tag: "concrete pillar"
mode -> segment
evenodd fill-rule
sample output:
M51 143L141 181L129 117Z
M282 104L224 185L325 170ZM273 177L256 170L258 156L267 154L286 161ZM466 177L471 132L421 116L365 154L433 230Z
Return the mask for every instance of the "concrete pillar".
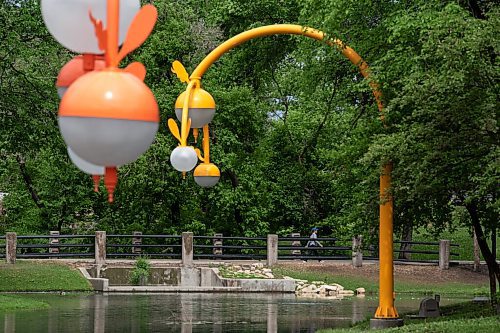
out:
M219 233L215 233L214 235L213 242L213 254L216 255L222 255L223 253L223 248L220 246L223 246L223 234Z
M106 232L104 231L96 231L95 234L95 262L97 265L101 265L105 264L106 260Z
M193 233L191 232L183 232L182 235L182 265L185 266L192 266L193 264Z
M15 264L16 260L17 242L17 234L14 232L7 232L6 235L6 251L5 249L6 257L6 262L10 264Z
M267 237L267 266L270 267L274 265L278 262L278 235L274 234L268 234Z
M440 240L439 245L439 268L443 270L448 269L449 269L450 255L450 240Z
M267 333L277 333L278 331L278 319L277 321L278 315L278 304L270 301L268 301L267 306L268 306L267 311Z
M301 247L301 241L297 241L292 241L291 246ZM301 251L300 249L298 250L292 250L291 253L293 255L301 256ZM300 233L293 233L292 232L291 237L295 237L300 238Z
M59 238L49 238L49 244L51 247L49 247L49 253L51 254L55 254L59 253L59 246L58 248L59 242ZM51 231L49 232L51 236L53 235L58 236L60 235L59 231ZM53 245L55 247L52 247Z
M142 237L133 237L132 240L132 245L136 245L138 246L142 245ZM140 247L132 247L132 253L136 254L140 254L142 252L142 248ZM142 236L142 232L134 231L133 234L135 236Z
M362 249L362 237L363 236L359 235L357 237L353 237L352 244L352 265L355 267L362 267L362 262L363 258L362 253L361 247Z

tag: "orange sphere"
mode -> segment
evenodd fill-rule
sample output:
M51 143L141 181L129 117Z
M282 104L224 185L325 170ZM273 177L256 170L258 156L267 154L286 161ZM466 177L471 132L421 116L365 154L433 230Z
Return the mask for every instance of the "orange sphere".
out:
M98 72L90 72L82 76L71 85L62 99L59 110L59 124L62 136L67 144L78 156L87 161L98 165L113 166L122 165L133 161L147 149L153 141L158 128L159 118L159 112L157 103L150 89L140 80L132 74L116 69L106 69Z
M56 86L61 99L70 85L79 78L90 71L94 70L98 71L103 70L106 66L104 58L100 56L90 55L83 56L79 55L72 59L62 67L57 77Z

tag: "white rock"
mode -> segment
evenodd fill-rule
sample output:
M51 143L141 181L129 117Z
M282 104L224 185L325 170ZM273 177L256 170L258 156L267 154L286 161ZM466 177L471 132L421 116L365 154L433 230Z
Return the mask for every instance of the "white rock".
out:
M326 283L323 281L312 281L312 284L318 285L322 285Z
M366 291L365 292L365 288L359 287L361 288L357 288L355 291L356 295L362 295L362 294L364 295Z
M330 290L332 291L328 291L328 295L331 296L337 296L338 294L338 292L336 291Z
M339 284L333 283L330 285L335 286L336 286L338 291L343 290L344 290L344 287Z
M346 296L352 296L354 295L354 291L350 290L340 290L339 293L339 295Z
M265 268L261 270L263 271L261 272L266 273L272 273L272 270L268 268Z
M313 293L317 293L318 289L315 284L310 284L312 285L305 286L305 287L301 289L301 292L306 294Z
M326 290L327 291L333 291L337 292L339 289L337 285L323 285L319 288L322 288Z
M264 273L264 274L267 278L274 279L274 275L271 273Z
M288 280L293 280L297 281L299 280L295 280L295 279L288 276L283 276L283 279Z

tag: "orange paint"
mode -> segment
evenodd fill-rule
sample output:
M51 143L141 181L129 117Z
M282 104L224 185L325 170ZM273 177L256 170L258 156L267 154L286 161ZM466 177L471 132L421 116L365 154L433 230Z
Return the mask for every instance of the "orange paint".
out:
M88 59L88 55L80 55L75 57L63 66L59 73L56 83L56 87L69 87L72 83L85 74L90 71L97 70L95 71L103 70L106 66L104 58L102 56L98 56L90 55L92 57Z
M99 192L99 186L101 178L101 176L99 175L92 175L92 177L94 185L94 192Z
M108 202L111 203L114 201L114 192L116 185L118 181L117 172L117 168L115 167L106 167L105 170L104 183L106 188L108 192Z
M151 91L142 81L132 74L119 70L106 69L98 72L91 72L74 82L65 94L60 104L59 113L59 117L83 117L106 118L143 121L159 122L159 112L157 103Z

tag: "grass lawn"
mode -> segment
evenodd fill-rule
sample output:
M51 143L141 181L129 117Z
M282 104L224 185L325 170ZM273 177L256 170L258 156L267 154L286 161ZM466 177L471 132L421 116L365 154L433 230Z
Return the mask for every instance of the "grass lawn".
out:
M309 281L322 281L327 284L332 283L337 283L351 290L361 287L365 288L366 292L374 294L378 293L378 275L376 266L363 268L370 268L371 272L353 269L349 266L333 266L329 267L324 264L321 266L293 266L285 265L272 268L276 277L288 276ZM436 281L431 274L431 270L428 277L425 280L413 281L409 279L395 278L395 293L402 293L435 294L450 295L489 295L489 287L487 282L463 282L450 279L449 281ZM409 269L420 270L429 270L429 267L407 266ZM321 270L336 269L334 272ZM412 274L411 271L406 274Z
M467 228L461 227L452 232L448 231L445 231L438 236L424 228L420 228L413 232L413 241L433 242L437 242L441 239L446 239L450 240L452 244L459 244L459 247L451 247L451 252L459 254L458 256L452 256L451 260L474 260L473 255L474 248L473 247L473 238L470 232ZM425 260L432 259L437 260L437 255L412 254L412 259L420 259ZM430 246L420 245L415 245L411 248L415 250L431 250ZM500 234L497 237L497 253L500 253ZM487 236L487 242L491 248L491 238ZM437 246L431 249L437 250ZM484 259L481 254L481 260L485 260Z
M434 333L474 333L478 332L485 333L498 333L500 325L500 319L492 309L489 303L476 303L468 302L441 307L441 317L424 319L408 319L403 317L406 324L402 327L383 330L383 332ZM370 331L369 325L369 321L364 321L354 325L351 329L329 329L319 331L322 333L353 333Z
M65 265L52 262L43 262L17 261L15 265L3 263L0 264L0 292L42 291L91 291L92 289L89 283L80 273L80 272Z
M36 310L49 308L49 304L41 301L35 300L25 295L0 295L0 312L8 311L29 310Z

